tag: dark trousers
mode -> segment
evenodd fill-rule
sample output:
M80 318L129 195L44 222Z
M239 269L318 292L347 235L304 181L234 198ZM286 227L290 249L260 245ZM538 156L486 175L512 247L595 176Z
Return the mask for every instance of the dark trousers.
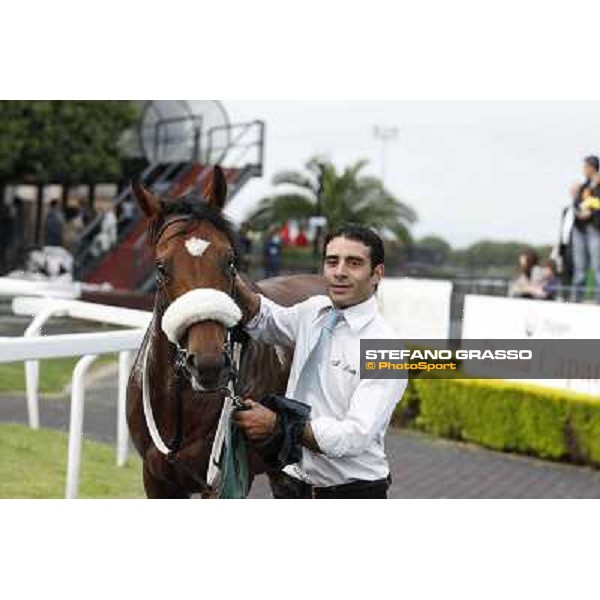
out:
M283 472L271 475L271 485L274 498L281 499L387 499L387 491L391 482L391 477L374 481L356 481L346 484L327 487L316 487L290 476Z

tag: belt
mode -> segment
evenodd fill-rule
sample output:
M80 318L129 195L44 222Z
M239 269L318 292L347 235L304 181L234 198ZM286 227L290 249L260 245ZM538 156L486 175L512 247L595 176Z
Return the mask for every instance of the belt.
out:
M293 480L295 484L301 487L304 493L301 495L304 497L319 498L330 498L341 497L348 494L366 491L373 488L382 487L388 488L391 484L391 475L381 479L375 480L358 480L343 484L331 486L314 486L294 477L292 477L284 473L283 475Z

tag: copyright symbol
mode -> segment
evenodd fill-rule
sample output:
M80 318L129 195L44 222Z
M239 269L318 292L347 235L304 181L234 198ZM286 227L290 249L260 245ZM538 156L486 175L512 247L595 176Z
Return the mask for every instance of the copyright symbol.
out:
M376 364L373 362L367 362L366 365L366 369L369 370L373 370L376 368Z

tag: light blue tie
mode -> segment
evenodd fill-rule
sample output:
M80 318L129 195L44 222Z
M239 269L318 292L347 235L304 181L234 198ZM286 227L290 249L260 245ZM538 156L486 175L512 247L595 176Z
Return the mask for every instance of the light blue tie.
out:
M318 373L319 366L327 356L331 341L333 331L337 323L343 318L343 314L334 307L328 314L316 344L311 351L304 364L298 379L295 392L295 398L300 401L304 401L309 390L314 388L319 384Z

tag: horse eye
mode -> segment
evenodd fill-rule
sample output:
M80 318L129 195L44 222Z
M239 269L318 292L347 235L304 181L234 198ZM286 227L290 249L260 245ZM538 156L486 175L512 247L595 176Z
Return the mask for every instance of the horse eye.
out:
M161 280L165 280L168 279L169 275L166 266L163 262L157 261L156 266L158 276Z
M232 274L232 270L234 269L235 265L235 258L232 254L227 257L227 261L224 264L224 271L228 276Z

